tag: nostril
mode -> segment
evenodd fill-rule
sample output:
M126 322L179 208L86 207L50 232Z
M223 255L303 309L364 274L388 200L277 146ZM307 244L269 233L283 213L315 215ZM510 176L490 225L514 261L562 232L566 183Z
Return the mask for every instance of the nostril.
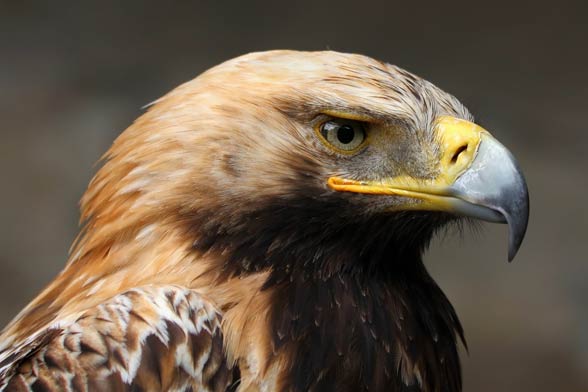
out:
M453 164L455 164L457 161L461 153L467 150L468 146L466 145L462 145L457 149L452 157L451 162Z

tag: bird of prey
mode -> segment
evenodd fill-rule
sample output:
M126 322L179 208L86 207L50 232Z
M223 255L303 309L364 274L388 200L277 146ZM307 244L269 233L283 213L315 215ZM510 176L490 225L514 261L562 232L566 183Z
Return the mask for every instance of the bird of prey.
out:
M81 201L82 228L63 271L5 328L0 338L0 389L7 391L97 391L142 390L189 391L461 391L461 372L457 348L464 335L454 309L423 266L422 255L433 236L445 227L474 218L510 225L509 259L514 257L525 233L528 216L528 196L525 180L513 156L490 133L474 123L472 115L456 98L401 68L360 55L331 52L270 51L244 55L214 67L162 97L116 139Z

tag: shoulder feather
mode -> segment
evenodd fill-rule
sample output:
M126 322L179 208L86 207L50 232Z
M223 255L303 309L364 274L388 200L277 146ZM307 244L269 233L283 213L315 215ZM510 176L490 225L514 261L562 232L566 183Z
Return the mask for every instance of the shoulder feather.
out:
M221 315L211 302L194 291L178 286L146 286L132 289L82 313L75 321L67 325L56 325L38 333L22 344L0 353L0 390L18 391L39 390L87 391L104 390L173 390L224 391L231 381L232 372L227 363L223 350L221 323Z

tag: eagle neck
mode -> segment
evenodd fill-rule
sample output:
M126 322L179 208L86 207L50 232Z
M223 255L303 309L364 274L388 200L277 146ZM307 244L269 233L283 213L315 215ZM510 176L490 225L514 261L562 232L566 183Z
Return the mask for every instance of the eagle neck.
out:
M426 271L420 257L416 256L411 260L405 260L395 274L374 274L366 270L338 271L330 275L296 275L280 282L266 283L266 288L274 293L270 313L270 327L273 350L286 366L281 378L282 385L295 385L297 390L382 390L405 391L418 389L428 391L461 391L461 373L457 346L459 337L464 338L461 326L448 300Z

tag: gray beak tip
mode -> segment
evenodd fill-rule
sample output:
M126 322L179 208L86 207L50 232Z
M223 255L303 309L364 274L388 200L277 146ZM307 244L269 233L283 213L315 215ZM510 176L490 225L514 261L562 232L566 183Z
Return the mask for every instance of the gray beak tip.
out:
M511 243L510 245L509 243L508 258L508 262L511 263L516 255L518 251L518 246L515 245Z
M515 210L508 214L505 214L509 227L509 240L508 261L511 262L516 255L520 247L525 236L528 224L529 210L529 198L526 184L523 178L522 185L524 191L520 193L519 202L515 204Z

